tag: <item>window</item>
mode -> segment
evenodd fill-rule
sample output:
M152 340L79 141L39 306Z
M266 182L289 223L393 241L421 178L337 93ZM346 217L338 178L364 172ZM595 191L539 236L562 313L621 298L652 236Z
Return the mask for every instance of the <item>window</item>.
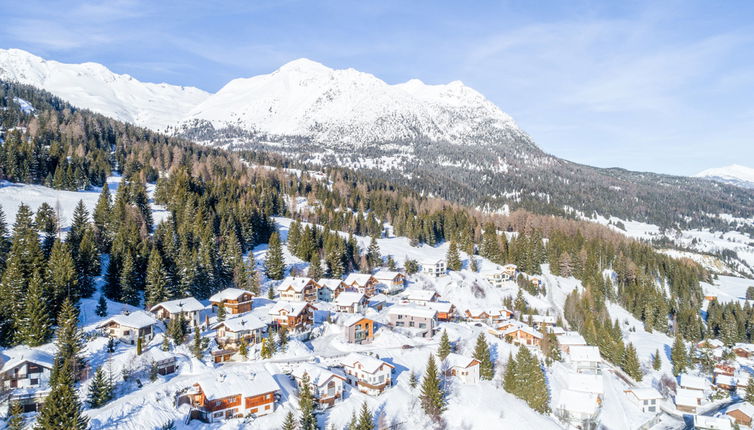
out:
M30 379L30 384L33 385L38 385L39 383L39 379L37 378L34 378Z
M266 405L265 408L265 410L269 410L270 409L270 405Z
M426 328L426 323L419 323L419 328L423 328L422 329Z
M415 326L415 322L414 321L410 321L409 323L409 327L413 327Z

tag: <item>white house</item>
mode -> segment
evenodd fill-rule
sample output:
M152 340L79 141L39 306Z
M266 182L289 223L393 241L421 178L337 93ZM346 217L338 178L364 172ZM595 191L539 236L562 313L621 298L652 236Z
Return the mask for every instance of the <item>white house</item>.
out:
M125 314L114 315L97 326L105 332L108 336L129 344L136 344L138 339L142 338L145 345L154 338L154 327L158 322L151 314L145 311L140 310Z
M235 344L239 343L242 339L246 339L250 343L256 343L260 341L267 326L266 324L254 315L248 313L216 323L211 327L216 330L216 339L219 345L224 345L228 343Z
M346 287L346 286L341 279L335 279L323 278L318 280L319 289L317 290L318 300L325 302L330 302L334 300Z
M344 291L338 295L334 302L336 310L337 312L356 313L362 312L368 305L367 297L362 293L354 291Z
M435 302L439 299L440 295L436 291L432 290L421 290L415 289L408 291L405 295L405 299L408 303L420 305L425 305L431 302Z
M702 391L683 388L677 388L675 399L676 408L680 411L691 413L696 413L698 408L702 405L704 396Z
M421 270L423 274L433 277L439 277L447 275L447 265L445 259L438 259L436 260L427 260L420 262Z
M310 386L313 396L322 407L329 407L333 406L335 402L343 397L344 382L348 381L346 377L319 366L309 363L298 364L292 373L292 375L300 388L301 386L304 374L308 375L310 382Z
M490 270L482 272L483 275L488 282L492 285L496 287L500 287L507 281L511 280L511 277L508 272L499 267L494 270Z
M193 297L187 297L185 298L172 300L159 303L151 307L150 310L158 319L163 320L171 319L180 314L188 321L190 325L197 324L201 324L201 313L206 307Z
M378 395L391 386L393 365L382 360L366 355L356 353L352 353L341 359L341 365L346 373L348 382L363 393L371 395Z
M21 388L47 388L50 376L54 363L54 357L46 352L24 346L19 346L14 348L6 350L2 352L2 367L0 368L1 380L3 390Z
M379 289L387 293L394 293L403 289L405 285L405 274L395 271L380 270L375 273L374 277L377 281Z
M694 415L693 418L694 428L698 430L732 430L733 426L731 420L727 417L718 417L699 415Z
M437 311L428 307L420 306L396 306L391 307L388 311L388 320L391 327L407 330L417 336L424 337L430 337L434 334L437 323Z
M576 332L571 332L569 333L565 333L557 337L558 343L560 348L563 353L569 353L571 347L576 346L586 346L587 342L582 335Z
M445 372L446 375L455 377L461 382L465 384L475 384L479 382L480 378L480 366L481 362L479 360L454 353L449 353L445 360L446 367Z
M587 428L586 423L594 423L600 411L601 401L599 397L595 394L587 392L574 391L567 389L561 389L559 395L556 411L556 415L558 415L561 420L578 428Z
M304 277L292 277L287 277L278 285L276 289L281 300L300 302L313 302L317 300L319 286L317 282L310 278Z
M599 372L601 359L599 348L597 346L581 345L574 345L569 348L567 359L571 366L576 372L583 373L595 373Z
M649 412L654 413L659 411L659 403L662 399L661 394L654 388L633 388L625 391L630 400L634 403L644 412Z
M678 387L704 392L710 389L711 385L706 378L687 374L687 373L679 375Z

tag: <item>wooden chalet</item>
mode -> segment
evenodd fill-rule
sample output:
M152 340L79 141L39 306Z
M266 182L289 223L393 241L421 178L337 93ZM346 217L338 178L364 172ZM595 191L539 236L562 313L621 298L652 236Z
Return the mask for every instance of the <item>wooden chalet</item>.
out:
M359 292L368 297L373 297L376 293L376 286L378 282L374 275L369 274L350 273L344 281L347 289Z
M318 300L318 290L320 287L318 283L311 278L303 277L292 277L288 276L276 288L277 291L281 300L297 302L307 302L312 303Z
M249 291L236 288L227 288L211 296L209 300L212 306L213 311L216 313L220 306L224 307L226 313L232 315L245 313L252 310L254 294Z

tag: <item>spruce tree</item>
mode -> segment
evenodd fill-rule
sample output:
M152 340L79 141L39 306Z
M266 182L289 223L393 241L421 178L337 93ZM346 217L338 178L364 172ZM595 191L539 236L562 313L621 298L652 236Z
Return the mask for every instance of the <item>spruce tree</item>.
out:
M239 345L239 353L245 361L248 359L248 343L245 338L242 338Z
M275 280L279 280L283 279L285 266L279 234L275 231L270 237L268 244L268 248L265 263L266 276L270 279Z
M372 430L374 429L372 412L369 409L366 401L362 402L362 403L356 426L356 430Z
M121 301L134 306L138 306L140 301L136 285L137 281L136 269L134 260L131 254L127 253L124 258L122 264L119 281L120 289L121 289L120 300Z
M307 274L307 276L313 279L320 279L323 275L321 265L321 261L318 252L314 252L310 261L310 265Z
M503 378L503 386L504 390L508 392L513 394L516 389L517 379L517 364L514 358L511 353L508 358Z
M750 382L747 386L745 391L745 395L744 397L746 402L753 403L754 405L754 383Z
M89 214L82 200L80 200L74 210L70 228L66 237L66 242L69 246L74 257L77 255L80 243L83 237L85 231L88 227L89 223Z
M412 371L410 374L409 379L409 386L413 389L414 387L415 389L418 384L418 378L415 372Z
M462 262L461 261L460 256L457 245L455 241L451 241L448 249L446 258L447 262L447 268L450 270L457 271L461 270L462 266Z
M449 338L447 334L447 331L443 330L442 337L441 335L440 343L437 354L440 361L444 361L447 357L452 351L452 347L450 343Z
M9 408L9 412L8 417L6 421L7 425L7 430L23 430L25 421L23 414L23 408L20 402L16 401L12 401Z
M151 306L169 299L170 295L168 291L168 275L163 263L162 257L156 247L153 247L150 253L148 263L146 277L146 292L147 306Z
M366 256L368 264L370 268L380 267L382 264L382 258L376 236L372 236L368 247Z
M78 285L81 297L90 297L93 293L95 289L93 278L100 275L101 266L100 263L100 255L95 240L92 228L87 228L85 231L79 244L79 248L75 262L78 278Z
M78 325L78 311L70 299L66 298L61 307L59 315L57 319L58 323L58 327L56 331L56 344L58 352L59 360L70 365L77 379L79 370L83 368L85 364L82 354L84 347L83 334Z
M100 252L105 253L109 252L112 239L111 224L112 208L111 197L107 182L103 186L93 213L93 220L95 237L96 243Z
M194 321L194 339L193 343L192 352L196 358L201 360L203 356L203 352L201 334L200 329Z
M658 348L653 356L652 365L652 366L654 370L660 370L661 368L661 361L660 352Z
M107 316L108 311L107 308L107 302L104 296L105 295L100 295L97 306L95 310L95 314L98 316L103 317Z
M29 346L34 347L39 346L48 342L51 336L51 324L44 294L44 289L41 275L38 270L32 277L24 302L23 316L20 320L20 326L17 333L20 337L19 341Z
M436 421L438 420L446 408L445 394L441 384L441 380L438 372L438 368L433 355L430 354L422 383L420 398L422 408L426 414Z
M74 261L71 255L68 244L57 239L53 246L48 264L48 268L46 277L49 281L50 300L51 310L54 316L58 311L63 301L68 296L73 302L77 302L81 296L78 290L78 278Z
M142 336L140 336L137 338L136 349L136 353L137 355L141 355L143 352L143 343L144 341Z
M621 364L621 368L631 377L636 381L639 382L642 380L643 376L640 365L636 349L635 348L632 343L629 343L625 349L623 357Z
M687 350L683 340L680 335L677 335L675 339L674 343L671 349L671 359L673 367L673 374L677 376L685 371L688 366L688 359Z
M101 367L96 370L91 383L90 382L87 401L91 408L99 408L112 400L113 392L113 386L110 377L105 373L104 369Z
M280 430L296 430L296 421L294 416L292 412L288 411L284 420L283 425Z
M485 380L491 380L494 376L495 371L493 362L491 361L489 348L484 333L480 333L477 339L473 355L473 358L480 361L480 379Z
M52 371L55 375L51 380L50 392L45 399L35 425L35 430L84 430L88 428L88 418L82 412L82 407L74 383L75 364L73 360L65 360L59 353L56 359L56 368Z
M317 430L317 421L314 412L314 400L310 385L310 376L305 372L299 385L299 398L298 402L301 415L299 422L300 426L300 430Z

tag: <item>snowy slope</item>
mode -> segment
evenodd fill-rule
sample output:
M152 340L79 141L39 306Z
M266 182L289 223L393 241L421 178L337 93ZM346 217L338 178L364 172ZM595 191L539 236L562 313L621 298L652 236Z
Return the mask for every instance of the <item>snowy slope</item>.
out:
M209 94L197 88L141 82L128 75L114 73L98 63L68 64L46 60L22 50L14 49L4 50L0 48L0 79L14 81L44 89L80 108L86 108L113 118L160 131L179 120L192 108L206 98Z
M335 70L308 59L297 59L269 74L234 80L191 110L185 119L187 123L198 120L209 121L216 129L231 126L268 135L307 137L318 143L357 145L379 142L395 142L420 140L443 141L459 144L483 142L476 138L473 142L468 137L480 134L480 129L492 132L491 138L497 133L520 132L513 120L479 93L457 81L444 85L427 85L416 79L398 85L390 85L372 75L351 69Z
M734 164L728 166L717 168L711 168L698 173L693 176L707 179L747 188L754 188L754 168Z

